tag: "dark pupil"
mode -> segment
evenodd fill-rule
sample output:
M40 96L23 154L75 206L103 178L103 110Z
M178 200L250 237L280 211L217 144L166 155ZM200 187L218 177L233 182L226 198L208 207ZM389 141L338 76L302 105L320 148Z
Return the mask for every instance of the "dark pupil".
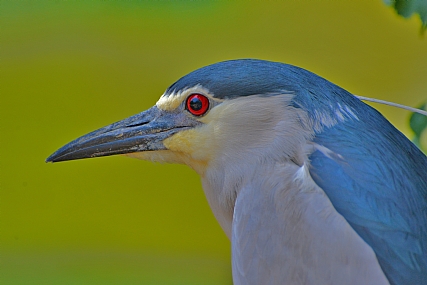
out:
M190 105L191 109L195 110L196 111L200 110L202 107L202 103L200 99L198 98L192 98L190 101Z

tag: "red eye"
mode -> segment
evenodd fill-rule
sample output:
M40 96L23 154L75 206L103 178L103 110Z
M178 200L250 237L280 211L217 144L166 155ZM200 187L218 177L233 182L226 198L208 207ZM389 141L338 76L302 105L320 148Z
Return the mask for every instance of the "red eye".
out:
M209 107L209 99L203 95L199 94L192 94L187 98L186 105L186 109L192 114L196 116L200 116L205 114L207 111Z

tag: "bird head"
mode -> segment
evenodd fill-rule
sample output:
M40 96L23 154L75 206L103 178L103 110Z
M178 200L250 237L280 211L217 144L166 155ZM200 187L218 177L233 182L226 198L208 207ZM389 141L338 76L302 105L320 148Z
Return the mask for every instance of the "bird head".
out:
M120 154L147 160L187 164L202 175L208 167L215 165L219 167L225 162L239 162L242 155L248 158L247 162L257 158L279 160L285 158L297 161L301 160L301 147L313 133L314 122L333 123L323 111L321 118L310 118L305 103L313 100L310 88L322 89L322 84L332 84L309 72L294 66L278 63L259 60L246 59L221 62L198 69L183 77L169 87L154 106L148 110L85 135L69 143L50 156L46 161L54 162ZM330 104L324 104L323 109L330 108ZM319 114L322 104L318 104ZM296 94L301 100L295 100ZM306 94L310 99L304 98Z

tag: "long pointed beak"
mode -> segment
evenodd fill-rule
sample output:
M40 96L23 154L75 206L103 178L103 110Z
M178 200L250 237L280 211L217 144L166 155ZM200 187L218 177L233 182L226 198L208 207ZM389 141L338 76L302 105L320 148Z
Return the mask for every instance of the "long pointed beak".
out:
M163 140L180 131L194 127L198 122L190 120L180 113L173 113L163 111L154 106L148 110L123 120L97 130L83 136L67 144L58 150L46 159L46 162L55 162L113 155L145 151L165 150L167 148L162 144Z

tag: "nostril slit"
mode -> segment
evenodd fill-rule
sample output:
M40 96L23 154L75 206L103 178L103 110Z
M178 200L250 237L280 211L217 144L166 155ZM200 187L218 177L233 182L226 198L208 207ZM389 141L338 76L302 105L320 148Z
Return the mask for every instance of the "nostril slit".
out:
M151 121L146 121L142 122L133 124L126 125L126 127L135 127L144 125L150 122Z

